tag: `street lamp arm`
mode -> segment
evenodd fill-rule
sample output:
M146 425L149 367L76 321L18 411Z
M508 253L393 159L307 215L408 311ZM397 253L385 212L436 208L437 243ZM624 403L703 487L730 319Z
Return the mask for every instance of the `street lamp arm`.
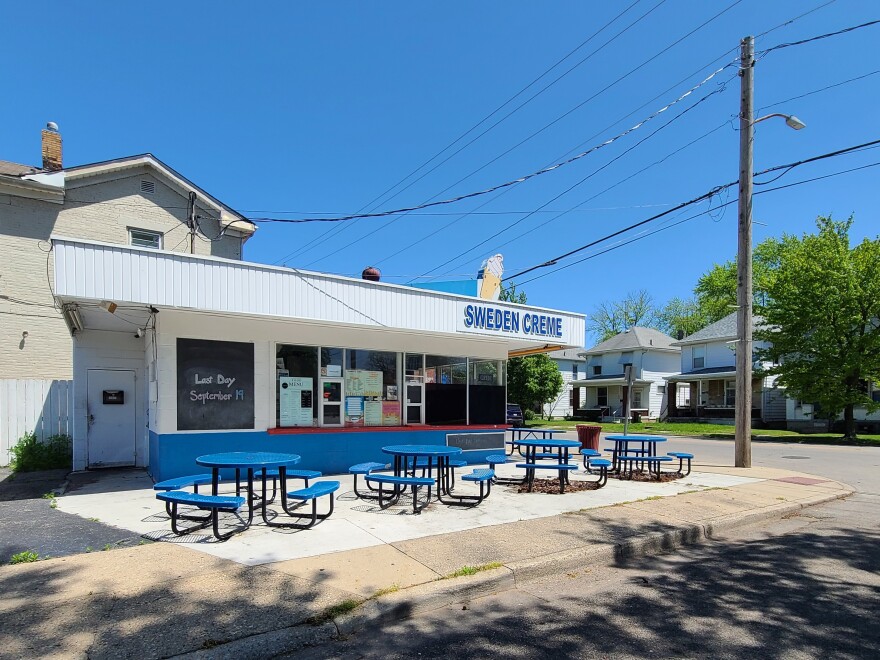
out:
M780 117L785 119L787 125L795 130L800 130L806 127L806 124L793 115L788 115L781 113L772 113L753 120L751 125L753 125L773 117Z

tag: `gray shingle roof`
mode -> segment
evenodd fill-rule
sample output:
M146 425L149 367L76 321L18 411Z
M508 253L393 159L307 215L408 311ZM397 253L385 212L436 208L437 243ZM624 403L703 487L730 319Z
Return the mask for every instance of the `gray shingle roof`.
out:
M8 161L0 160L0 175L11 176L21 176L36 173L40 169L30 166L16 163Z
M564 359L584 362L585 358L579 354L584 351L580 347L575 349L566 349L549 352L547 355L553 359Z
M710 341L737 339L737 312L734 312L675 343L677 345L685 345ZM753 329L756 324L759 325L763 322L763 317L755 315L753 318Z
M588 355L610 352L640 349L650 349L670 351L676 352L680 350L675 344L675 339L655 329L636 326L616 335L583 352Z

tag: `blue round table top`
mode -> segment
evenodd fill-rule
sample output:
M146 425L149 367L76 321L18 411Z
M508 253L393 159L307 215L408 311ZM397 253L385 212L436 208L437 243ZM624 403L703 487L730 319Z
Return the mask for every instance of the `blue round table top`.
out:
M527 439L525 440L515 441L519 446L534 447L568 448L581 447L581 442L573 440L549 439Z
M542 433L562 433L566 431L559 429L531 428L527 427L510 427L505 430L515 432Z
M384 447L380 450L384 453L397 456L449 456L462 453L462 449L458 447L439 445L394 445Z
M200 456L196 460L196 464L208 467L225 468L271 468L296 464L302 459L299 455L273 452L225 452Z
M663 442L668 441L666 437L646 435L608 435L605 440L618 441L629 441L652 442Z

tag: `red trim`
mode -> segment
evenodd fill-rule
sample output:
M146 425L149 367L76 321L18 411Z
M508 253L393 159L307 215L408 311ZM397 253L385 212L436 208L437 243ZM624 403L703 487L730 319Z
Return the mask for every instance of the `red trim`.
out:
M270 435L299 434L344 433L375 432L429 431L470 431L503 430L507 429L509 425L456 425L442 426L409 425L403 426L384 427L380 426L358 427L328 427L322 428L310 427L271 428L266 431Z

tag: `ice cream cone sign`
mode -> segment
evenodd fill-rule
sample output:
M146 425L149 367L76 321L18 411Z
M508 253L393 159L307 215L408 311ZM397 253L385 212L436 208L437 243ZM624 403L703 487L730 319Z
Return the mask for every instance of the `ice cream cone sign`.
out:
M503 255L497 254L484 261L478 274L478 297L487 300L498 300L500 295L501 281L503 273Z

